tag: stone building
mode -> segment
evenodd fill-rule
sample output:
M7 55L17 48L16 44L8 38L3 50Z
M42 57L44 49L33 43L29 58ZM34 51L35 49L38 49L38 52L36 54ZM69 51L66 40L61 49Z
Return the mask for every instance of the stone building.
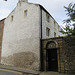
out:
M50 15L44 7L38 4L29 3L28 0L19 0L16 7L15 8L8 16L5 20L4 23L3 39L2 44L1 62L1 64L9 65L17 67L19 67L32 70L36 70L41 71L39 70L48 71L54 71L63 72L65 71L63 67L64 67L63 59L64 57L63 58L63 53L60 54L60 56L59 56L59 51L62 52L62 47L61 49L62 45L61 46L62 42L62 38L57 39L57 38L56 39L55 41L50 41L52 39L49 38L52 38L58 37L63 35L59 32L61 29L61 28L51 15ZM55 65L55 67L51 66L52 65L48 63L51 63L48 59L52 60ZM48 47L52 47L50 49L53 47L53 46L55 47L51 50L48 49ZM50 44L51 42L51 45L46 47L46 45ZM60 63L60 57L61 56L61 59L62 63ZM53 58L48 58L52 56L49 55L52 55ZM45 39L46 39L46 41L42 41ZM49 43L47 39L50 39L49 41ZM62 64L61 66L58 64ZM47 54L47 58L46 55L46 54ZM48 52L46 52L47 50ZM46 53L48 53L50 54L48 54Z

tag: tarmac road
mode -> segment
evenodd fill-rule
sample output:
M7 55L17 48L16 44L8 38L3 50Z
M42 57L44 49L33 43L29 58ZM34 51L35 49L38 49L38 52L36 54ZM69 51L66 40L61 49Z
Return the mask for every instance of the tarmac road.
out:
M0 75L22 75L22 73L20 72L12 71L10 70L0 69Z

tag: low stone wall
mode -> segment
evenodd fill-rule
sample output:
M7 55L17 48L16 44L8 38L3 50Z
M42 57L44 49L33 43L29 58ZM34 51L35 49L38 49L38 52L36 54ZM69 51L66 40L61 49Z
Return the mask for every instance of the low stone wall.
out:
M46 46L49 41L54 41L56 43L57 49L58 63L58 72L69 73L75 73L75 37L55 37L57 38L44 39L42 42L42 46L43 44L42 49L42 53L43 59L42 57L43 61L42 61L44 66L41 66L45 69L42 69L47 71L47 68L46 70L47 66L47 63L46 58L47 60L46 53L46 49L47 51Z
M75 37L74 36L72 37L64 37L63 40L63 46L64 60L64 65L65 69L64 67L64 72L71 73L75 73Z

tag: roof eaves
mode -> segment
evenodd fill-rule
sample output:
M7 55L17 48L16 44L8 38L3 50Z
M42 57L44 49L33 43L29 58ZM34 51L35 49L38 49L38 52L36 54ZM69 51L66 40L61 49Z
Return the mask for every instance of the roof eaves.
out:
M0 22L6 19L7 18L4 18L0 20Z

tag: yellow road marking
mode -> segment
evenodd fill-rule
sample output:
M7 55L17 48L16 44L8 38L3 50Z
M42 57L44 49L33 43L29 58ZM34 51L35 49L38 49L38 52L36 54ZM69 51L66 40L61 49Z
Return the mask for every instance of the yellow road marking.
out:
M0 71L4 71L14 73L19 74L23 74L20 72L10 70L0 69Z

